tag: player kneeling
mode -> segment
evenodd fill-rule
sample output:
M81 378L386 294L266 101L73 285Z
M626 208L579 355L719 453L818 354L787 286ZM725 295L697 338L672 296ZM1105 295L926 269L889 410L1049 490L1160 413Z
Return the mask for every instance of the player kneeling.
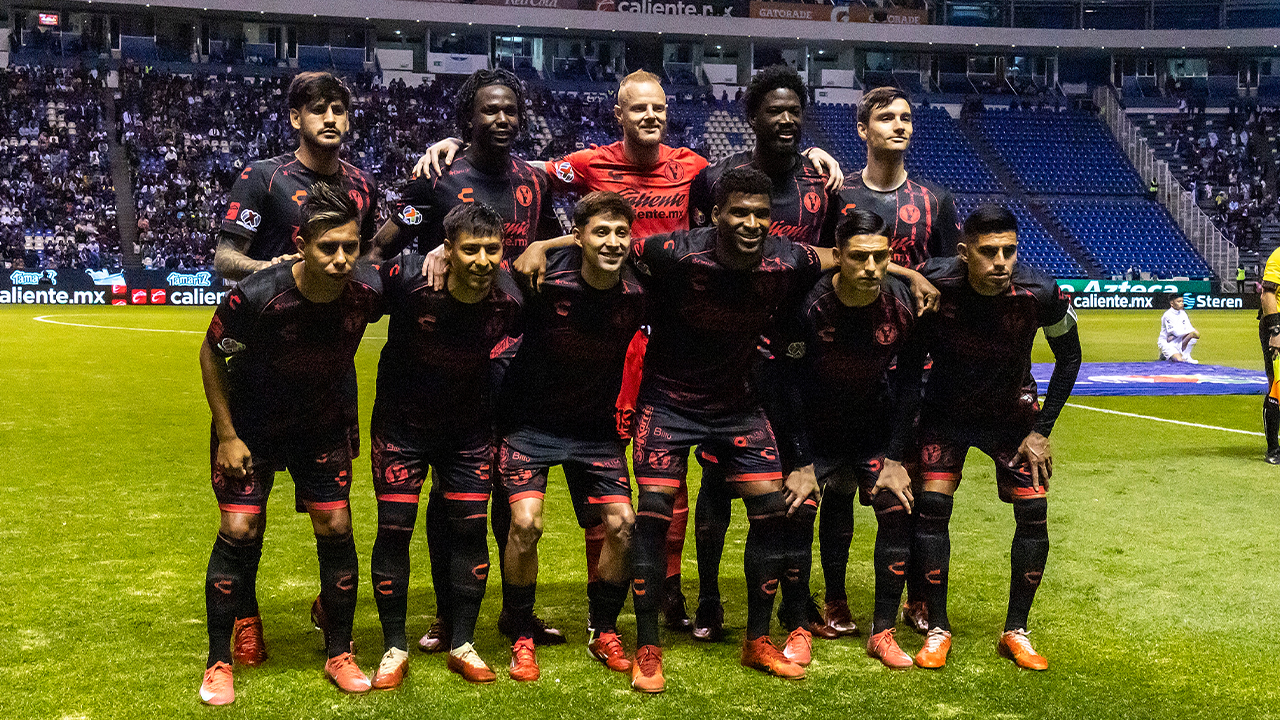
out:
M542 534L544 497L550 466L562 465L582 528L603 526L605 539L596 576L588 580L590 653L614 671L628 672L632 664L619 642L616 621L627 596L630 580L629 549L634 520L626 457L626 443L616 431L614 401L620 390L628 345L644 319L645 296L628 259L634 210L619 194L595 191L581 199L573 213L575 245L549 251L542 289L526 297L523 341L505 376L500 405L499 472L510 500L512 523L505 554L504 607L514 622L515 634L510 675L515 680L535 680L540 676L533 641L537 628L533 614L538 567L538 542Z
M968 448L975 447L994 459L999 499L1012 504L1016 527L1011 546L1011 575L1007 619L997 650L1023 668L1046 670L1049 662L1033 650L1026 633L1028 615L1043 574L1049 548L1046 524L1048 483L1053 469L1049 435L1073 388L1082 358L1075 314L1068 299L1048 275L1017 262L1017 220L1006 208L983 204L966 219L957 257L932 259L920 270L941 292L939 311L925 320L926 346L934 361L924 392L919 431L923 487L916 500L916 533L914 545L925 575L930 629L915 662L922 667L943 667L952 640L946 605L950 546L948 523ZM1056 361L1042 408L1037 401L1037 388L1030 372L1032 346L1041 327Z
M879 525L875 545L875 613L866 652L893 669L907 669L914 663L894 641L896 613L904 585L911 540L911 481L902 464L919 404L920 364L914 297L908 284L887 274L891 250L884 221L872 211L858 208L849 211L836 229L838 272L824 275L801 303L792 332L784 345L787 367L783 375L790 411L779 429L779 440L791 443L799 473L808 474L823 488L822 513L845 517L848 533L840 537L843 553L826 546L830 539L824 536L824 557L840 556L839 569L824 568L843 581L852 527L854 496L874 508ZM828 596L844 594L844 587L827 589ZM896 359L900 370L890 373Z
M389 323L387 341L380 358L372 427L372 463L379 524L371 562L375 597L383 629L385 653L374 679L374 686L386 690L398 686L408 669L406 622L410 561L410 542L428 466L433 467L437 491L432 491L427 514L442 513L446 530L439 538L428 535L436 595L442 599L444 634L449 640L448 668L474 683L492 683L497 677L471 645L490 566L486 533L487 506L492 487L493 431L490 367L493 349L519 333L520 297L509 274L501 268L503 219L486 204L457 205L444 217L444 248L449 270L444 288L437 290L422 273L423 257L413 252L381 266Z
M366 325L381 316L381 283L372 268L356 265L361 249L357 203L346 194L320 182L309 190L296 243L303 260L276 265L252 274L231 291L216 311L199 354L204 386L213 419L211 446L212 484L221 512L220 527L209 562L205 588L209 644L208 664L199 693L202 701L213 706L233 703L231 638L236 619L257 617L253 591L265 525L265 508L277 470L288 469L311 518L317 545L323 605L328 615L326 675L345 692L369 691L370 683L350 655L352 627L357 595L358 564L348 503L352 454L347 431L345 383Z

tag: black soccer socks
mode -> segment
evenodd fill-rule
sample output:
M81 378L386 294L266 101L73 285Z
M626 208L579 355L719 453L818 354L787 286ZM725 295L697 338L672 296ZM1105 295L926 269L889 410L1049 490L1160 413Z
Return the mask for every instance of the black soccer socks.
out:
M353 535L348 533L340 536L316 536L321 586L321 603L328 619L327 644L327 655L331 658L350 651L352 635L352 627L357 598L358 580L358 560Z
M781 490L743 499L750 523L744 554L744 570L748 595L748 614L745 640L750 641L769 633L774 600L788 552L787 536L789 521L786 517L787 504Z
M209 648L207 667L219 662L232 663L232 655L230 646L234 625L244 601L242 597L252 586L250 579L256 571L262 548L262 539L236 541L218 532L207 568L205 588Z
M854 530L854 502L856 495L841 492L829 487L823 496L819 521L820 558L825 585L825 601L847 600L846 587L846 576L850 545Z
M516 637L532 639L536 629L533 622L534 607L536 595L536 581L528 585L516 585L508 583L504 580L502 584L503 609L512 622Z
M1280 402L1269 395L1264 398L1263 412L1265 437L1269 455L1280 451L1280 442L1277 435L1280 434Z
M489 552L486 536L487 496L480 500L454 498L447 492L444 497L451 535L448 539L452 547L449 569L449 605L451 650L473 641L475 627L485 591L489 567Z
M665 572L667 535L671 522L675 501L674 494L648 490L642 486L639 495L635 528L633 538L634 607L637 619L637 646L659 645L658 616Z
M417 503L390 502L379 500L378 505L378 533L372 550L371 571L375 599L384 636L384 651L393 648L407 649L406 629L407 597L410 574L410 544L418 509Z
M878 526L874 552L875 598L872 628L872 635L894 627L909 564L913 525L911 516L896 495L882 488L874 498L872 505L877 517ZM826 498L824 498L824 514L826 511Z
M611 632L616 633L617 629L617 619L625 603L628 591L628 586L624 584L616 584L601 580L596 580L589 583L587 589L589 604L589 624L591 629L603 633Z
M809 588L811 576L814 527L818 509L816 501L808 498L786 521L784 542L785 558L781 578L781 602L780 619L788 632L806 626L810 599Z
M923 587L929 610L930 627L950 631L946 607L950 551L949 522L953 507L953 497L942 493L924 491L917 496L915 532L912 554L918 555L924 579Z
M445 500L442 493L432 493L429 497L425 518L425 523L433 588L436 599L436 617L447 626L451 617L449 605L450 591L450 569L452 560L453 544Z
M1016 523L1016 528L1011 547L1011 575L1008 612L1005 627L1006 631L1026 628L1028 615L1043 574L1049 549L1049 539L1047 531L1047 498L1042 496L1015 500L1013 504Z
M716 603L720 601L719 574L726 536L731 521L732 501L725 487L723 477L719 475L713 476L713 469L704 467L704 473L695 508L695 529L696 551L699 574L699 603Z

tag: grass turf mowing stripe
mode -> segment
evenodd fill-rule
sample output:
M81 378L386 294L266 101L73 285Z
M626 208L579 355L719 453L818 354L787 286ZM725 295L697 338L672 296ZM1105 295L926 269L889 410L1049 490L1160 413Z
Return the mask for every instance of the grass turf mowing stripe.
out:
M1189 422L1138 414L1081 405L1074 403L1067 403L1067 406L1082 409L1103 413L1143 419L1172 424L1227 432L1262 437L1263 433Z

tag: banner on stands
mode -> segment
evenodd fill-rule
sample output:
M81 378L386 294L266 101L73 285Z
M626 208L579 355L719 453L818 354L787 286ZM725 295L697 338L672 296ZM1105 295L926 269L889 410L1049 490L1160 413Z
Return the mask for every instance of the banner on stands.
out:
M928 25L928 15L926 9L882 8L871 8L860 5L827 6L793 3L752 1L749 8L749 16L753 18L829 22L865 23L907 25Z
M0 304L81 305L149 305L214 306L221 302L230 288L212 271L150 270L99 270L47 269L43 270L9 270L0 275Z

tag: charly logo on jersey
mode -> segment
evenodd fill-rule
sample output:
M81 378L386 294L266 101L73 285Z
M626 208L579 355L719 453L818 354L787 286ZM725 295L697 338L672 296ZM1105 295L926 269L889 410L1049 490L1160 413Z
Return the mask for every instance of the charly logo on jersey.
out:
M528 186L520 185L515 192L515 197L518 203L523 207L529 207L533 200L533 192Z
M805 356L806 350L806 346L804 342L797 341L790 344L787 348L786 354L788 358L795 360L801 359Z
M244 350L246 346L232 338L228 337L222 339L218 345L221 350L228 355L233 355Z
M399 215L400 219L405 225L414 226L421 224L423 221L423 214L415 207L411 205L406 205L401 211Z
M260 224L262 219L260 214L250 209L245 209L238 215L237 224L251 231L256 231Z
M821 199L817 193L810 191L804 196L803 203L806 210L811 213L816 213L820 210L821 204Z
M898 216L904 223L911 224L915 224L920 220L921 216L919 208L914 205L905 205L899 209Z
M554 171L557 177L562 181L566 183L573 183L575 179L575 174L571 161L564 160L554 165Z

